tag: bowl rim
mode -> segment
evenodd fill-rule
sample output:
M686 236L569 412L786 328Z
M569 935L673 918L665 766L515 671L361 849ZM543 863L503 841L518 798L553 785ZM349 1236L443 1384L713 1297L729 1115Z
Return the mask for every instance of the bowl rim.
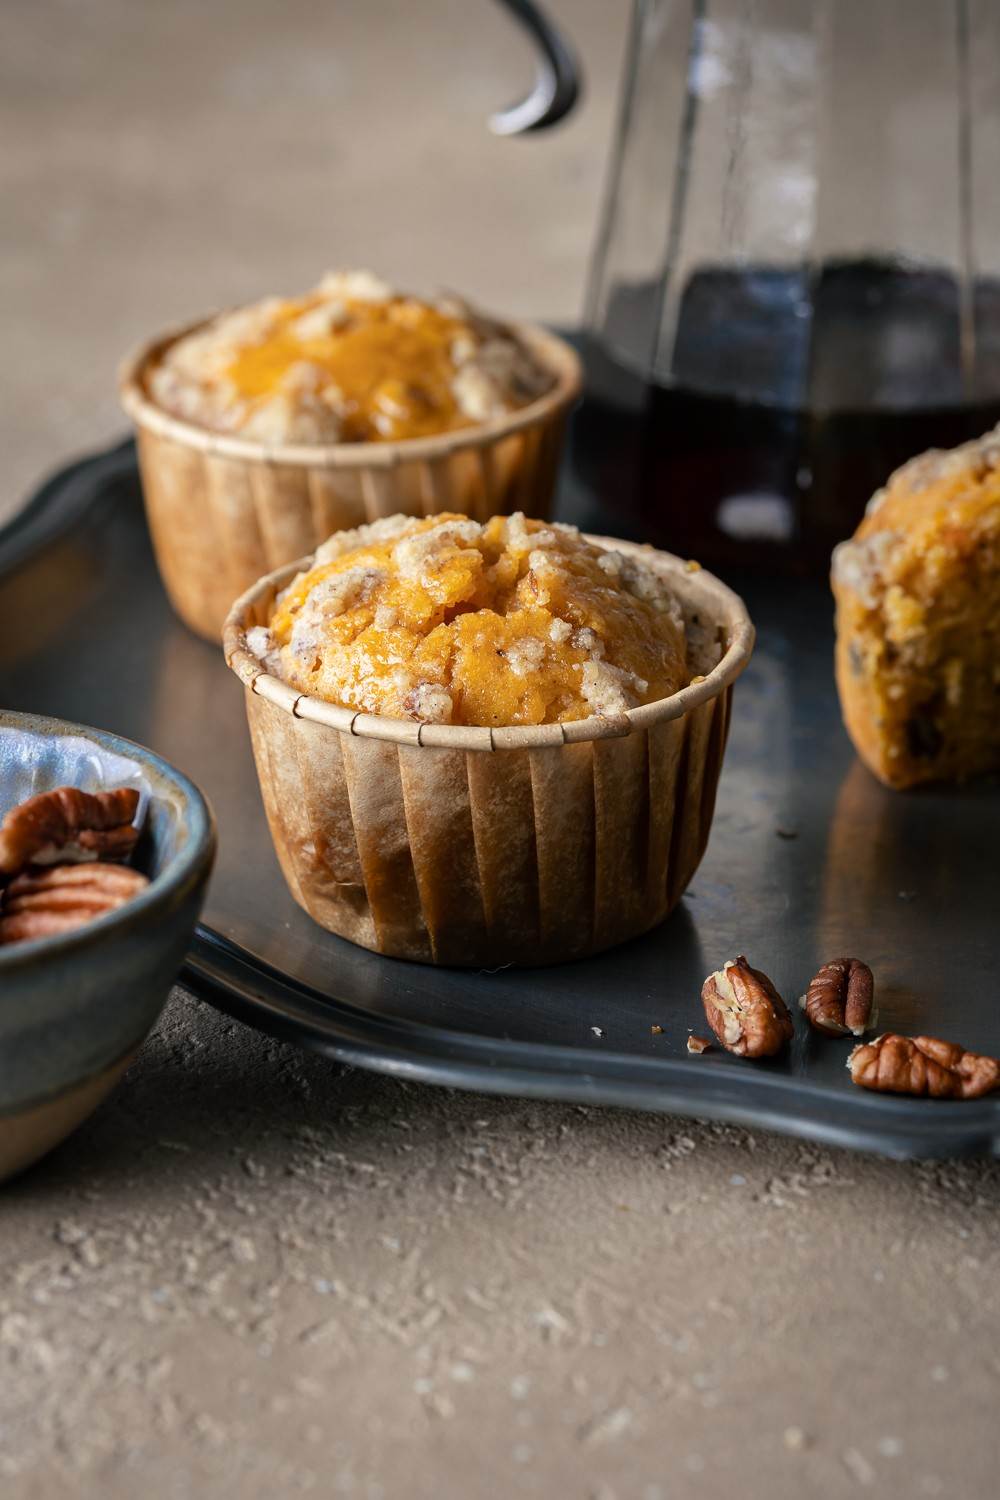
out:
M145 379L148 369L173 344L235 308L225 309L150 337L125 357L118 369L118 386L121 405L137 426L206 454L278 466L342 469L391 469L406 463L443 459L458 451L484 448L512 434L547 422L575 402L582 389L582 363L575 349L564 339L531 321L503 320L503 326L520 339L556 381L552 388L534 401L504 416L432 436L385 442L318 444L269 443L217 432L169 413L147 394Z
M682 599L709 609L712 620L728 629L729 643L717 666L709 673L667 697L628 710L616 717L597 715L563 723L502 727L428 724L357 711L299 691L271 673L246 645L246 613L269 591L272 595L312 562L311 556L284 566L263 577L234 602L224 623L223 648L227 663L249 690L297 717L355 736L420 747L491 752L510 749L531 750L629 735L660 722L680 718L700 704L719 695L741 674L751 656L756 632L742 598L699 565L647 545L582 532L587 541L641 558L669 576Z
M0 728L21 728L59 737L78 736L89 739L106 749L149 766L177 787L191 816L191 836L184 847L151 880L148 887L116 909L67 932L0 946L0 976L50 955L64 957L74 949L83 952L117 933L141 926L149 914L197 885L210 871L216 853L217 835L214 815L204 795L191 779L155 752L121 735L54 717L0 707Z

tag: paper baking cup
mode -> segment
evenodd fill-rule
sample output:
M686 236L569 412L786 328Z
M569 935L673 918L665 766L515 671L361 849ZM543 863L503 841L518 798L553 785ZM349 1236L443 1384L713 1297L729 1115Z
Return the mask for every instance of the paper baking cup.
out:
M750 657L755 633L742 601L718 580L665 553L593 536L592 542L635 553L668 576L687 614L717 629L723 658L704 678L668 698L630 710L619 718L593 717L571 723L498 729L424 724L355 712L297 691L271 674L246 647L246 630L269 621L276 594L310 558L263 578L232 607L224 631L225 659L245 684L248 719L263 800L282 872L295 899L321 926L371 950L400 958L453 966L554 963L595 953L649 930L671 911L694 874L707 844L730 717L732 685Z
M575 351L562 340L530 324L507 325L556 382L546 395L506 417L433 437L382 443L268 445L210 431L166 413L148 395L147 374L173 342L204 325L204 321L149 342L125 362L120 374L120 399L136 426L144 498L160 574L175 610L192 630L217 642L232 602L263 575L308 553L333 533L400 512L418 516L453 510L480 520L517 510L544 519L550 511L567 415L581 388L581 366Z

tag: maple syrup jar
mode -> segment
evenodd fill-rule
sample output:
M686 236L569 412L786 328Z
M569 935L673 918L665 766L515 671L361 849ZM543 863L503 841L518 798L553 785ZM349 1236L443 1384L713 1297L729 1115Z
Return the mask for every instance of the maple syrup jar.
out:
M586 392L573 438L578 475L594 500L599 524L707 561L825 573L832 546L854 532L868 498L901 463L930 447L950 448L983 433L1000 419L1000 222L994 200L1000 169L1000 101L994 72L1000 51L1000 6L954 0L871 0L864 5L804 0L636 0L625 60L620 109L586 309Z

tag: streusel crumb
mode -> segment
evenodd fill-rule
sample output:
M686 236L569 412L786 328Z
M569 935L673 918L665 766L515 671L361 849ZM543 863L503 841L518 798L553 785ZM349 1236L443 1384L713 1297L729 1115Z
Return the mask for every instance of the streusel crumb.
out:
M903 787L930 780L960 778L1000 766L1000 431L952 450L927 452L899 469L873 498L853 538L835 549L831 579L837 602L836 672L845 721L858 752L874 772L890 786Z
M169 346L148 375L149 393L162 407L185 420L270 444L398 441L440 433L505 416L541 396L553 383L511 329L485 317L454 297L429 302L396 291L368 271L330 272L311 293L294 299L271 298L220 316Z
M518 514L481 523L447 513L424 520L397 516L334 537L317 552L311 570L298 576L279 599L269 626L251 632L250 648L294 687L327 700L371 713L443 724L509 726L569 721L596 714L611 716L678 691L690 675L684 619L667 579L648 562L591 543L572 528L531 521Z

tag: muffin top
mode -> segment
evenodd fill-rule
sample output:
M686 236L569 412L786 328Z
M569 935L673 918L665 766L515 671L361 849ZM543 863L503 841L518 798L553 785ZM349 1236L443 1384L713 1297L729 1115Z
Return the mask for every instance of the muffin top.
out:
M690 680L683 615L666 579L644 559L591 544L575 528L527 520L520 513L480 523L454 513L419 519L398 515L331 538L279 597L268 625L248 631L247 646L273 673L301 691L362 712L433 723L503 727L577 720L596 714L612 716L676 692Z
M1000 540L1000 428L952 450L931 450L905 463L872 498L854 536L834 549L832 575L835 590L848 589L864 609L877 609L883 600L897 600L903 591L908 596L932 598L943 574L957 566L967 571L970 582L979 572L995 570Z
M454 296L429 302L397 292L367 271L328 273L312 293L293 299L270 298L218 317L168 346L146 376L149 394L164 410L199 425L262 442L326 443L394 441L434 435L504 416L538 398L554 383L510 329L479 314Z

